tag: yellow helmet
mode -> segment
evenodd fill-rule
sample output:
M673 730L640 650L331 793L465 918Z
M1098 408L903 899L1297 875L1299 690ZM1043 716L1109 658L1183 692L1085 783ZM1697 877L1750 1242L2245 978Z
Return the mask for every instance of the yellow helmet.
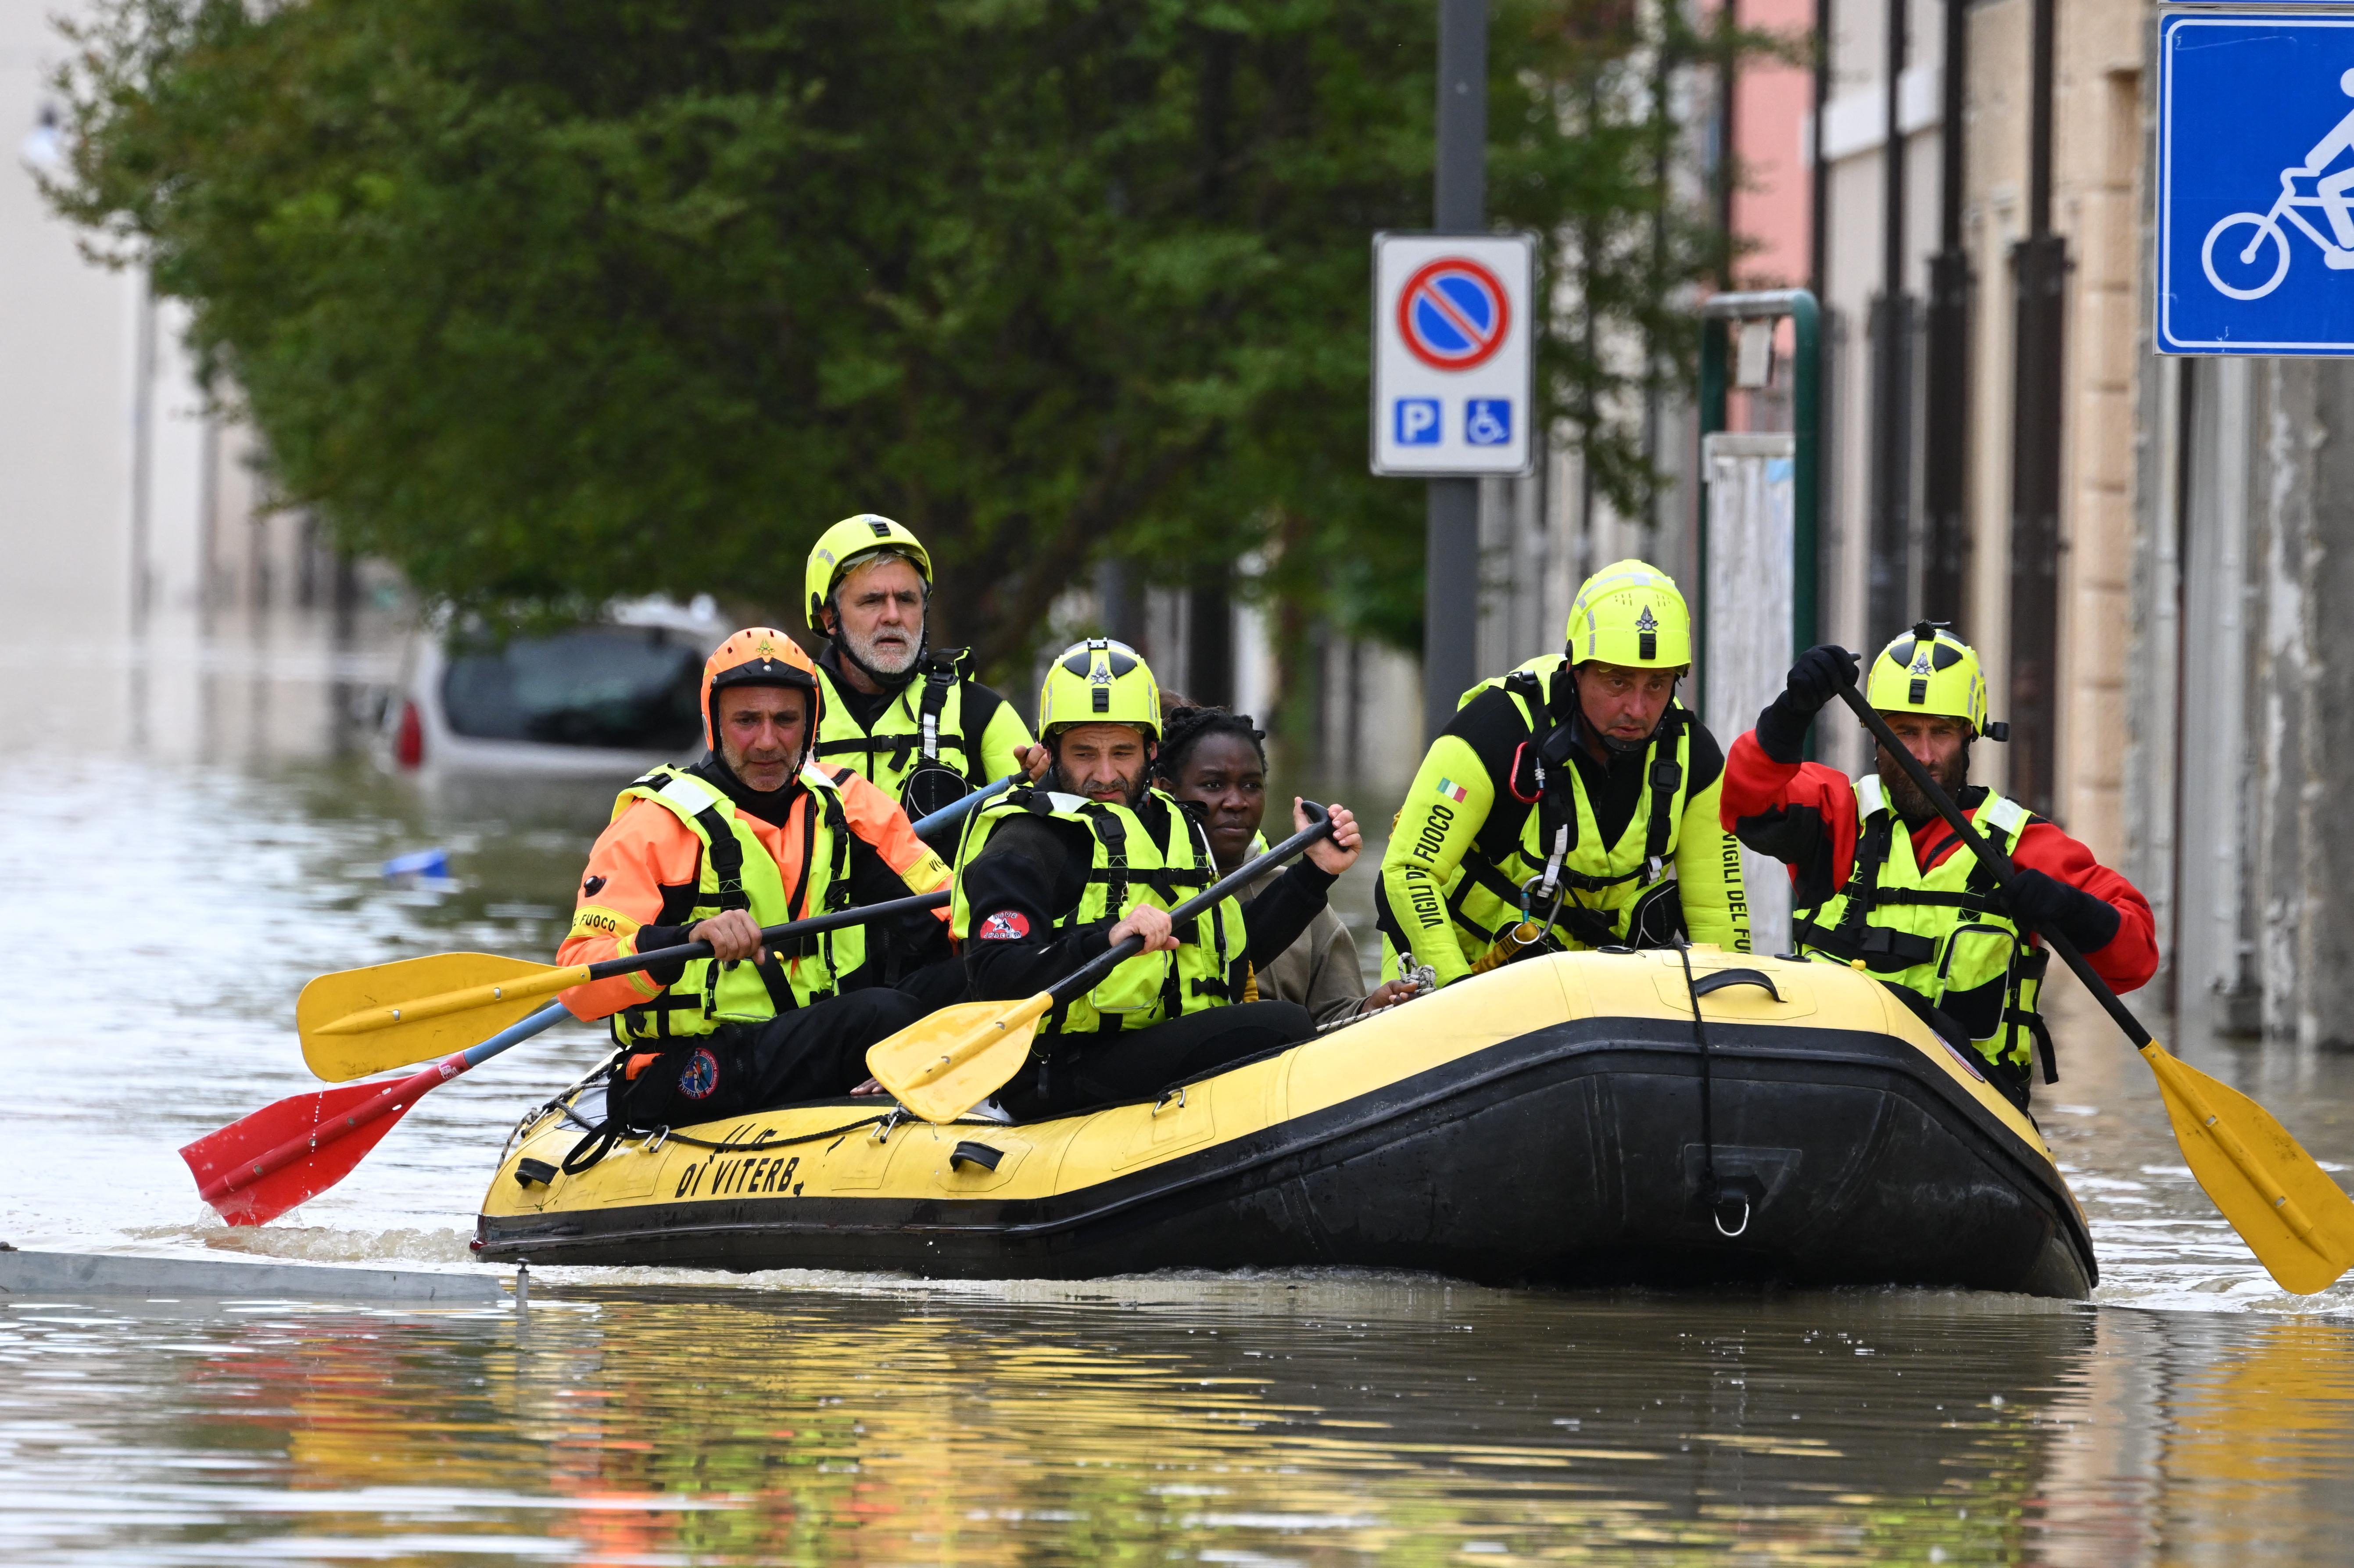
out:
M1156 678L1142 658L1125 643L1097 637L1071 645L1049 665L1041 689L1038 709L1038 734L1043 740L1061 729L1089 723L1125 724L1142 729L1148 740L1157 743L1161 733L1161 698Z
M1671 577L1643 561L1628 557L1600 568L1581 586L1569 611L1565 631L1566 653L1573 665L1593 661L1630 668L1687 668L1691 662L1691 620L1688 607Z
M806 563L807 621L811 630L825 635L820 614L842 576L864 556L887 548L910 559L928 588L934 577L928 553L912 532L894 520L867 512L846 518L827 528L812 548Z
M1884 713L1914 713L1963 718L1974 733L1997 740L2007 739L2008 725L1988 722L1988 690L1977 652L1935 623L1923 620L1891 642L1872 663L1865 694L1871 706Z

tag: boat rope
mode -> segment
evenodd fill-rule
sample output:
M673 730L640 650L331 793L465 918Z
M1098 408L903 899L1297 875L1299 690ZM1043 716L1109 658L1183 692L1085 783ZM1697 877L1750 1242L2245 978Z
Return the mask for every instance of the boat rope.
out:
M1702 1012L1701 994L1691 969L1689 941L1680 934L1673 940L1681 964L1691 1011L1693 1033L1700 1064L1701 1093L1701 1130L1703 1156L1702 1199L1721 1235L1735 1239L1746 1231L1752 1215L1752 1202L1746 1194L1728 1192L1717 1174L1712 1120L1712 1055ZM1740 1213L1738 1224L1728 1229L1725 1215L1736 1201Z
M673 1143L712 1151L740 1153L778 1149L837 1138L865 1128L877 1126L902 1114L896 1104L889 1111L816 1132L787 1138L771 1138L764 1128L762 1136L745 1141L731 1138L713 1141L677 1132L666 1127L653 1129L633 1128L611 1120L589 1129L560 1164L565 1174L578 1175L597 1164L621 1139L636 1137L647 1138L651 1149ZM569 1118L585 1127L577 1117Z

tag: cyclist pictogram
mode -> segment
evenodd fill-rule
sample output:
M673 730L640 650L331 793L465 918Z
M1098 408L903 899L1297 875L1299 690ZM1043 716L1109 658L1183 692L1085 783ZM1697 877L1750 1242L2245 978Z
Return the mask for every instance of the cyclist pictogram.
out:
M2354 270L2354 162L2331 174L2329 166L2354 149L2354 111L2349 111L2306 154L2303 164L2280 171L2281 192L2266 213L2243 211L2221 217L2208 230L2200 252L2204 274L2214 288L2232 300L2257 300L2272 292L2285 279L2291 261L2291 247L2282 222L2295 226L2320 249L2325 266L2334 270ZM2354 98L2354 69L2338 77L2340 90ZM2323 214L2331 231L2326 236L2306 215L2316 208ZM2311 194L2300 194L2299 181L2312 181Z

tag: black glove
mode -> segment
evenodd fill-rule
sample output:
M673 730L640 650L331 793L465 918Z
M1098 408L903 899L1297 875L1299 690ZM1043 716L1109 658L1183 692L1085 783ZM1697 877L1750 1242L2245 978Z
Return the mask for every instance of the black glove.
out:
M1857 683L1861 657L1838 646L1826 644L1811 648L1799 655L1787 674L1785 694L1776 702L1810 715L1837 698L1841 690Z
M1761 713L1755 730L1760 747L1772 760L1787 766L1802 760L1806 733L1819 710L1836 698L1842 687L1856 681L1860 656L1835 645L1820 645L1803 652L1789 670L1784 693Z
M2036 869L2020 868L2011 885L2002 894L2002 902L2017 922L2029 928L2058 933L2084 953L2096 951L2115 938L2121 925L2121 914L2111 905Z

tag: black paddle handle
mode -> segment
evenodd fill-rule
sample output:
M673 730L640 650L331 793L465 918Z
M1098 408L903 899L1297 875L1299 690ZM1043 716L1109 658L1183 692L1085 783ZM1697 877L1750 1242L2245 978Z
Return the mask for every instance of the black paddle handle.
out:
M1218 880L1170 912L1172 926L1182 926L1280 862L1287 860L1332 832L1329 810L1316 802L1301 802L1312 824ZM1049 994L1063 1002L1089 989L1119 964L1141 952L1144 943L1142 937L1131 937L1114 946L1050 989Z
M1921 762L1904 746L1882 715L1850 682L1842 684L1840 694L1884 749L1897 761L1913 781L1978 858L1995 873L2001 886L2009 892L2019 875L2009 856L1985 838ZM2137 1048L2147 1048L2155 1039L2071 941L2056 931L2042 928L2037 932L2063 960Z
M950 901L951 890L944 890L844 909L760 929L759 936L763 947L780 941L843 927L941 907ZM711 958L715 949L709 942L698 941L602 961L588 967L589 982L645 969L654 965Z

